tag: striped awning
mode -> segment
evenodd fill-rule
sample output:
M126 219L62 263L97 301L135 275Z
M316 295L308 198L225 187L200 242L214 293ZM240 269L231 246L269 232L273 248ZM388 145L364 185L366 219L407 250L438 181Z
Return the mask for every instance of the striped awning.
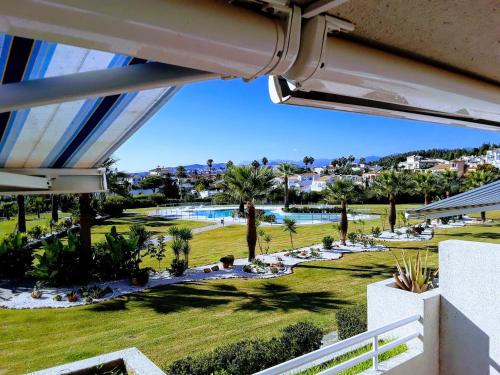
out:
M459 215L469 213L487 211L500 210L500 180L494 182L472 190L444 199L416 209L408 210L407 213L410 218L434 218Z
M109 156L159 109L177 90L172 86L136 92L132 92L48 105L8 112L0 113L0 168L11 169L36 168L94 168ZM66 45L0 34L0 63L1 83L5 84L91 71L147 63L144 59Z

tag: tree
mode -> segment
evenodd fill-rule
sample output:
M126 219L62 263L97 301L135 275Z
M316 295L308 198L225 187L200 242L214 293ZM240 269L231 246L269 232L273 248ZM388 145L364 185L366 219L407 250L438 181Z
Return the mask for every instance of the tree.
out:
M293 164L289 163L284 163L279 165L277 169L278 175L279 176L283 178L284 182L284 205L285 209L289 209L289 196L288 177L296 173L297 169Z
M410 180L405 172L400 172L393 170L385 170L387 171L382 171L374 181L372 187L375 194L382 197L388 197L389 203L389 208L388 219L391 232L394 232L394 228L396 221L396 197L401 194L407 191L409 185L408 181Z
M112 193L122 196L129 196L129 184L126 179L127 179L128 175L127 173L118 171L116 167L118 160L113 157L110 157L103 162L100 167L105 169L108 190Z
M163 195L168 199L174 199L179 197L180 188L177 184L175 180L170 173L168 173L162 176L162 184L160 188Z
M447 199L453 194L457 193L460 189L462 182L462 178L459 176L457 171L451 170L444 170L439 176L439 184L444 191Z
M178 185L179 189L179 193L181 200L182 198L182 179L186 178L187 176L186 168L184 166L180 165L176 167L176 172L175 174L178 179L179 183Z
M57 195L51 195L51 216L52 222L57 223L59 219L58 212L59 200L59 196Z
M438 182L436 177L430 172L423 171L425 172L417 172L414 176L414 187L416 192L422 194L424 197L424 205L430 204L430 197L432 192L436 192L438 186Z
M263 166L267 166L267 165L269 161L268 161L267 157L264 156L261 161Z
M341 211L339 228L341 245L346 245L346 240L348 228L347 206L349 202L357 198L360 193L356 185L350 180L346 178L336 179L333 184L328 184L325 190L325 201L330 204L341 203Z
M256 199L262 198L266 196L272 188L274 175L270 169L266 168L255 168L251 166L234 166L225 173L224 178L229 194L236 200L246 203L247 215L247 232L246 236L248 248L248 256L249 262L255 258L255 250L257 239L255 203Z
M290 237L291 245L292 250L294 248L293 243L293 237L292 235L297 233L297 228L296 221L288 217L284 217L286 218L283 218L283 231L288 232Z
M226 170L227 170L233 167L234 166L234 162L231 160L229 160L226 164Z
M472 189L477 188L495 181L500 178L499 174L496 169L491 168L486 169L480 169L470 173L467 177L465 181L465 187L468 189ZM481 213L481 219L484 223L486 220L486 214L483 210Z
M155 193L157 189L158 189L162 186L164 181L162 177L157 175L150 175L152 176L148 176L141 180L139 184L142 189L150 189Z
M34 197L30 199L30 205L37 215L37 218L40 218L40 214L45 210L45 200L43 197L39 196L38 197Z
M24 195L19 194L18 196L17 194L18 215L18 231L22 233L26 233L26 220L25 216L26 212L25 205L25 199Z
M307 170L308 165L311 165L312 166L315 160L312 156L306 156L303 158L303 162Z
M256 160L253 160L251 164L255 169L258 169L260 167L260 163Z
M359 164L366 164L366 159L365 157L361 157L359 160Z
M209 170L209 174L211 174L213 163L213 159L208 159L206 163Z

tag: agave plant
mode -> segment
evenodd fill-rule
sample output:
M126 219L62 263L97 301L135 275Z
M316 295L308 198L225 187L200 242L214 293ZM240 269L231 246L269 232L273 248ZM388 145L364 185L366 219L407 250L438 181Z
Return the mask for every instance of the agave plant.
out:
M396 262L398 273L394 273L394 279L398 288L416 293L422 293L428 290L430 283L430 276L431 272L427 266L428 251L426 251L424 262L422 264L422 258L419 250L414 258L402 251L402 260L403 268L397 257L394 255Z

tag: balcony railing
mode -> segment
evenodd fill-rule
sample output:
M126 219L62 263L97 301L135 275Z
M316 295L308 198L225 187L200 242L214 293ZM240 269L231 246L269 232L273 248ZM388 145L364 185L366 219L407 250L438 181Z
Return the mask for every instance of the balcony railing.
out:
M351 359L318 373L318 375L336 374L341 371L348 369L358 364L367 360L372 360L374 370L379 370L378 356L383 353L417 338L420 334L416 332L410 334L396 339L380 347L378 341L380 335L384 334L406 325L421 320L420 315L414 315L407 318L400 320L379 328L365 332L347 339L306 354L275 366L259 372L253 375L278 375L288 373L293 373L305 370L331 360L339 355L344 354L345 350L353 346L372 342L372 349L368 352Z

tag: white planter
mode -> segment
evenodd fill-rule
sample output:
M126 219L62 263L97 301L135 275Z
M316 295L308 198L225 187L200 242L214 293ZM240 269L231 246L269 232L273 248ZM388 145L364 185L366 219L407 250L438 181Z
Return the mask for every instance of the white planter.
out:
M419 294L397 289L393 279L390 279L368 285L367 290L368 314L368 329L372 330L419 313L422 318L421 321L412 323L392 331L384 336L385 338L396 339L416 332L420 332L420 338L408 342L409 351L404 362L388 371L392 374L408 374L410 370L412 375L424 374L429 375L438 374L439 368L439 319L440 297L439 288Z

